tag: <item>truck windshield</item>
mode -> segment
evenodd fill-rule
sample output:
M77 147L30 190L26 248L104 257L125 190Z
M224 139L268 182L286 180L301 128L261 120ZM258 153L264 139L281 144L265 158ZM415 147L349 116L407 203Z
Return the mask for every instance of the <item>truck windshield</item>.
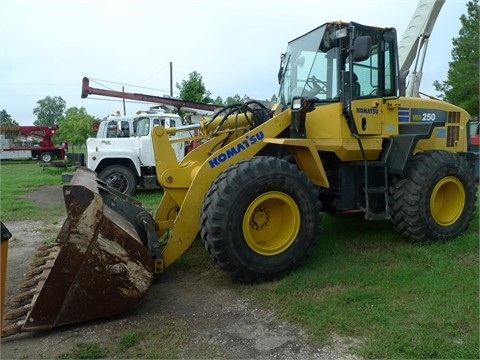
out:
M340 49L337 47L339 42L335 40L335 31L337 27L333 24L327 23L294 40L289 42L285 56L285 61L279 94L280 102L284 105L290 104L293 97L298 96L317 97L319 100L330 101L338 99L338 86L339 82L337 77Z
M165 119L169 120L168 127L175 127L175 121L169 117L160 117L156 116L154 117L140 116L135 120L134 125L137 136L146 136L150 134L152 123L154 127L160 125L165 127Z
M136 135L139 136L145 136L149 135L150 131L150 118L148 117L140 117L135 120L136 126Z

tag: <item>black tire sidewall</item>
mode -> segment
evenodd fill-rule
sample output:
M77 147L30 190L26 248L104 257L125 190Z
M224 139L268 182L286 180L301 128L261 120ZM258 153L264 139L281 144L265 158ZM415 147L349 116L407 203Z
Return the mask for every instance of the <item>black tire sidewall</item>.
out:
M440 150L424 151L414 156L406 175L390 188L390 197L391 219L396 229L411 242L421 242L444 241L454 238L466 230L475 210L477 188L470 170L466 161L462 156L451 152ZM438 185L441 180L449 176L456 178L462 185L465 192L465 197L462 212L455 222L448 226L441 225L435 221L430 204L434 188Z
M474 188L471 183L470 175L465 168L454 163L449 162L441 165L430 174L427 177L424 190L420 193L421 197L420 204L420 212L430 233L430 238L443 238L447 239L460 233L468 226L474 206L475 193ZM462 213L457 221L451 225L447 226L443 226L437 223L433 217L430 205L431 196L436 185L443 179L449 176L455 177L462 183L465 193L465 201Z
M47 163L51 162L53 159L53 155L51 153L47 152L43 152L42 154L41 152L40 158L42 162Z
M265 158L261 160L255 160L261 158L253 158L239 164L239 171L243 176L236 176L224 177L224 186L219 186L222 192L221 196L211 196L210 200L212 209L219 206L224 210L215 228L215 239L221 239L224 254L229 260L229 268L239 270L240 277L247 280L269 280L281 276L297 266L305 257L312 246L318 233L320 221L320 215L317 198L313 186L295 166L276 158L270 158L270 162L276 161L284 163L280 166L266 166ZM268 256L257 253L246 242L243 231L244 214L253 201L263 194L271 191L278 191L291 197L297 206L300 213L300 225L294 241L291 245L280 253Z
M124 166L118 165L113 165L115 166L110 166L106 168L100 172L99 177L102 181L106 182L109 177L114 174L118 174L126 179L127 185L127 190L123 191L119 189L115 189L127 195L131 196L136 192L137 182L135 177L129 169Z

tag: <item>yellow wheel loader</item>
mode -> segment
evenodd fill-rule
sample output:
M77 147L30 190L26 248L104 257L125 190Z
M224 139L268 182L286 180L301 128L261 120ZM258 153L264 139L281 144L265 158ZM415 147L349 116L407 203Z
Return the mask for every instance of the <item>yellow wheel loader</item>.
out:
M199 129L201 144L177 163L169 135L180 130L158 126L151 129L156 162L156 176L163 189L163 198L152 216L135 200L106 186L89 169L79 168L70 184L64 187L67 218L56 242L39 255L22 293L13 300L16 305L5 317L4 336L24 331L51 329L56 326L115 315L136 305L146 293L154 277L180 258L199 235L212 259L237 282L269 281L284 276L301 264L316 241L323 241L320 231L321 214L325 212L340 214L362 213L367 220L390 219L397 230L408 239L415 242L442 241L456 237L467 228L475 208L478 176L478 153L469 152L468 113L456 106L434 99L405 96L405 74L399 74L397 35L393 28L377 28L354 23L332 22L323 25L288 43L287 51L281 56L279 103L270 108L255 100L225 107L190 127Z

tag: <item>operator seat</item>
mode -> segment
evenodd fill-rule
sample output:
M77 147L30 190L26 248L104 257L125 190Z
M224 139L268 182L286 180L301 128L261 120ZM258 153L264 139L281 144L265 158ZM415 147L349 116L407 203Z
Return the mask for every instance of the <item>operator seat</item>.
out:
M358 82L358 77L354 72L353 74L353 98L357 98L360 97L361 93L361 88L359 83Z
M361 87L359 83L358 82L358 77L353 71L353 83L352 88L353 94L352 99L355 99L361 96ZM344 74L345 83L345 87L344 91L348 98L349 90L349 71L346 71Z

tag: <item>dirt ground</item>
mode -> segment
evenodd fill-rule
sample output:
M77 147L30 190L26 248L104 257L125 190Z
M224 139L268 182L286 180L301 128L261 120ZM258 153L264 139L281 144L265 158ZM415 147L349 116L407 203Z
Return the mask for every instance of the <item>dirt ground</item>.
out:
M156 280L139 306L129 312L113 318L59 328L49 332L24 333L8 337L1 340L1 359L25 359L54 358L73 351L77 343L94 342L109 347L119 343L119 332L139 328L161 328L163 334L180 330L187 341L182 343L182 349L177 349L177 353L184 359L210 357L228 359L358 359L349 353L349 348L357 342L331 334L329 345L311 343L302 329L276 318L274 310L261 308L249 299L239 297L232 282L220 269L212 264L207 264L202 271L167 271ZM58 223L39 221L16 221L4 223L13 235L9 242L6 298L17 292L16 285L21 283L37 248L45 239L54 238L63 223L63 219L59 219ZM28 198L46 211L54 204L63 203L61 186L46 186L29 194Z

